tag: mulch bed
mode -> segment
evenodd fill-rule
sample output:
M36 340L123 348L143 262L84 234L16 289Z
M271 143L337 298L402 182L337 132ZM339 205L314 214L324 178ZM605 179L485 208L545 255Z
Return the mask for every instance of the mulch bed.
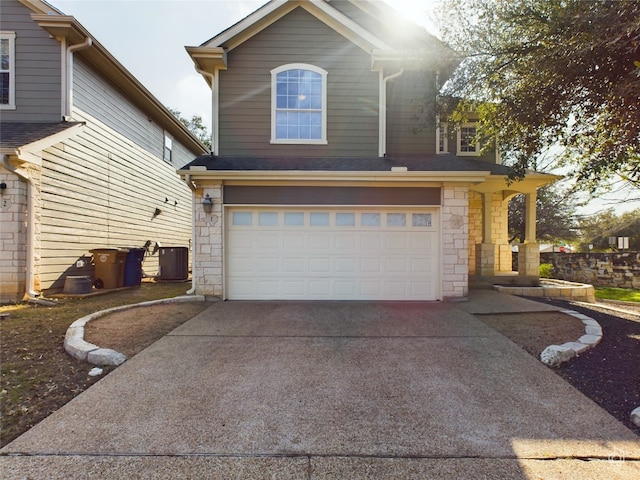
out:
M559 375L640 436L640 428L630 421L630 412L640 405L640 316L609 311L596 305L590 306L578 305L568 302L546 300L547 303L582 313L596 320L603 329L603 340L597 347L566 363L556 371Z

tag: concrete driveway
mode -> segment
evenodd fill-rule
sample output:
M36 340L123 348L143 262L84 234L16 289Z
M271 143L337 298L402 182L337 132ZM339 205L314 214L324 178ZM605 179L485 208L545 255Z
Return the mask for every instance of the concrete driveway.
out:
M554 308L495 292L479 291L467 303L229 302L215 304L133 358L2 450L0 466L4 478L515 478L638 478L640 474L640 440L637 436L531 356L477 319L472 313L528 311Z

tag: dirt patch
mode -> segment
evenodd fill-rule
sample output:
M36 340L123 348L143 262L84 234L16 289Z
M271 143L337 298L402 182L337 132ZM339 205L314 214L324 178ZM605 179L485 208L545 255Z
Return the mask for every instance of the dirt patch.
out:
M173 303L134 308L120 312L113 313L90 322L85 327L85 340L103 348L110 348L131 357L156 341L205 309L209 304L205 302L187 302L185 303Z
M585 326L580 320L570 315L551 311L547 312L489 315L477 315L479 319L494 329L506 336L529 353L537 358L544 349L550 345L559 345L564 343L578 340L585 332Z

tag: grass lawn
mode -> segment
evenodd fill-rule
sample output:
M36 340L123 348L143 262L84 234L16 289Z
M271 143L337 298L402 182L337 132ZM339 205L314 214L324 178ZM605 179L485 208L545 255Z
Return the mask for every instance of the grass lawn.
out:
M109 292L103 295L80 298L63 298L54 306L24 304L0 306L0 350L1 354L0 409L1 416L0 429L0 447L4 445L66 403L101 377L88 377L88 372L94 365L73 358L64 351L63 342L68 326L79 318L93 312L116 306L183 295L191 287L190 283L144 283L138 288ZM106 373L114 367L105 367Z
M613 300L629 302L640 302L640 290L632 289L619 288L607 287L595 287L595 295L597 299Z

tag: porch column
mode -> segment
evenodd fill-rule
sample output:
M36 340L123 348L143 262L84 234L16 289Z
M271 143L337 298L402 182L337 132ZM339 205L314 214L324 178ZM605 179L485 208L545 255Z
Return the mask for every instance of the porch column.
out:
M539 246L536 240L536 210L537 194L535 191L532 193L525 194L525 236L524 243L519 245L518 262L518 271L519 275L539 277L539 269L540 259Z
M492 198L493 192L482 193L482 243L476 246L476 272L480 275L495 275L496 246L493 242L492 233Z

